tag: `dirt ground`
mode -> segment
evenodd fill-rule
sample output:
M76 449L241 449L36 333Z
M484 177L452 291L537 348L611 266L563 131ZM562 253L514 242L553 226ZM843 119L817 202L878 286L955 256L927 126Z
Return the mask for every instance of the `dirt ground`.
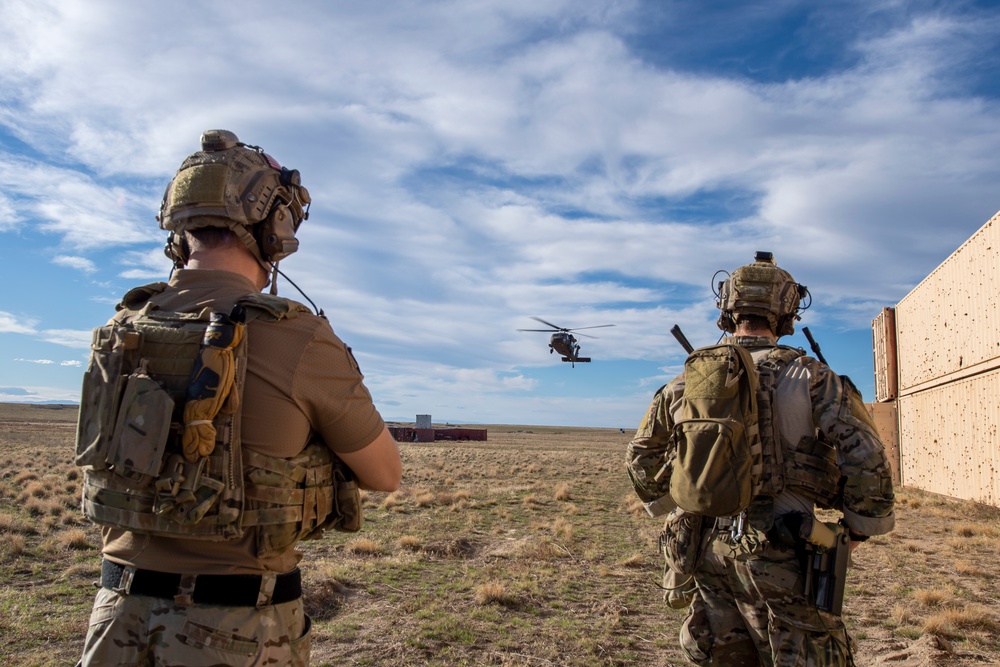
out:
M630 434L608 429L486 425L488 442L403 443L404 486L395 494L368 494L365 499L366 527L358 534L335 533L303 544L306 606L314 620L312 665L685 665L676 637L684 613L666 608L658 587L662 565L655 548L659 522L646 516L630 491L623 467L624 448ZM913 667L1000 665L1000 509L903 488L897 491L897 530L860 546L849 575L844 619L857 644L856 664ZM0 573L6 585L0 589L0 665L72 665L80 653L99 568L99 530L79 517L80 472L72 465L75 408L0 406Z

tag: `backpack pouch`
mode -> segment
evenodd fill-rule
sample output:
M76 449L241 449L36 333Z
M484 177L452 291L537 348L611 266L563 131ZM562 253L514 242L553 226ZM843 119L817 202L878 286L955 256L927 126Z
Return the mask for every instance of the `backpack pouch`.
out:
M674 438L677 448L670 483L670 495L679 507L693 513L717 517L737 514L748 505L752 497L751 469L754 463L747 447L737 449L737 444L746 442L743 432L743 424L736 419L688 419L675 425Z

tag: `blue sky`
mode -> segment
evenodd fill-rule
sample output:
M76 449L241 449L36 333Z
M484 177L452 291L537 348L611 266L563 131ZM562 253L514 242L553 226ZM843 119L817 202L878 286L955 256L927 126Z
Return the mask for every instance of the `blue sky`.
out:
M170 268L155 217L164 188L205 129L226 128L300 172L314 199L310 217L300 230L300 250L280 266L328 315L336 331L355 351L382 416L397 421L428 413L437 421L635 427L656 388L681 370L684 355L668 331L677 322L696 345L718 340L711 278L768 249L814 296L804 318L831 364L873 398L871 322L884 306L892 306L1000 209L1000 74L1000 10L988 3L859 0L830 3L793 0L738 2L479 0L266 3L123 0L6 0L0 7L0 346L0 402L76 401L92 326L102 325L128 287L165 278ZM581 343L593 363L572 368L548 353L546 334L516 331L536 327L531 315L571 328L614 323ZM280 294L302 300L287 282L279 280ZM806 347L799 331L782 342Z

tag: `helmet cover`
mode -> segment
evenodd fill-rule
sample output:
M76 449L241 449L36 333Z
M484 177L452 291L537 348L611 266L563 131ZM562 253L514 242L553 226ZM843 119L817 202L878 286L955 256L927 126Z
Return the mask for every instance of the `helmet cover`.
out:
M737 314L750 314L765 317L778 337L794 333L794 321L800 319L798 315L800 300L808 293L806 287L795 282L790 274L776 265L772 252L757 252L753 263L736 268L727 279L719 283L717 306L721 312L718 322L719 328L728 333L735 333Z
M182 265L187 258L175 256L179 245L175 240L185 231L208 227L226 227L233 231L262 264L279 261L297 250L298 242L294 236L302 220L308 219L309 193L302 185L298 171L284 168L273 158L258 147L241 143L234 133L224 130L207 130L201 137L202 150L187 157L165 191L158 218L160 227L171 232L166 254Z

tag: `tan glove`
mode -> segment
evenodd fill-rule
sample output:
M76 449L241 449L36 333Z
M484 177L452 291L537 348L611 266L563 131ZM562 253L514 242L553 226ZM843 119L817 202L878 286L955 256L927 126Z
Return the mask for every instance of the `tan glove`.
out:
M235 378L235 366L234 351L244 336L245 324L226 321L219 324L214 320L206 332L199 357L195 362L188 388L183 417L184 427L182 438L182 448L185 459L192 462L211 454L215 447L216 431L213 421L225 405L227 415L238 409L238 394L232 392Z

